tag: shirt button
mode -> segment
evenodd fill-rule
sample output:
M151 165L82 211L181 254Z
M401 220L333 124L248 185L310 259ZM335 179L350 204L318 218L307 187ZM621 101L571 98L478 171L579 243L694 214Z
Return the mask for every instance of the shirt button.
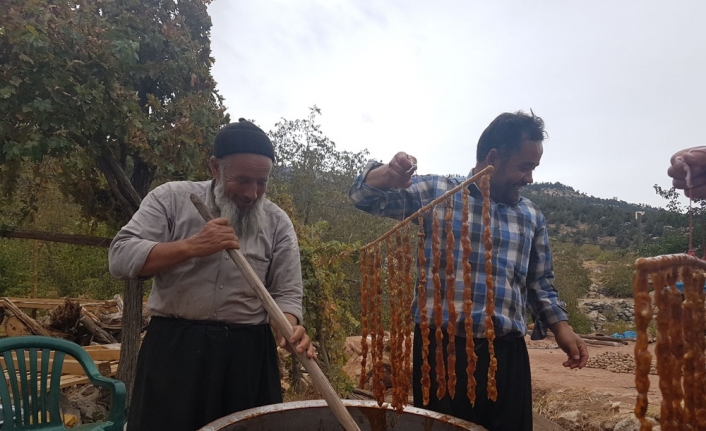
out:
M224 259L227 259L225 260L229 259L229 255L227 253L224 255Z
M218 313L213 313L213 317L217 317Z
M221 289L223 289L224 285L221 284L219 287Z

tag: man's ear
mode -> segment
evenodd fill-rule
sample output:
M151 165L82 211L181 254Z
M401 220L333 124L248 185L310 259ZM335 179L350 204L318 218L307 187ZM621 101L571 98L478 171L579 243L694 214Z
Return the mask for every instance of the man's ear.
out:
M220 178L219 177L219 165L218 160L215 156L211 156L209 160L209 164L212 175L214 179Z
M485 159L486 164L488 165L495 166L498 161L500 157L500 155L497 149L493 148L488 153Z

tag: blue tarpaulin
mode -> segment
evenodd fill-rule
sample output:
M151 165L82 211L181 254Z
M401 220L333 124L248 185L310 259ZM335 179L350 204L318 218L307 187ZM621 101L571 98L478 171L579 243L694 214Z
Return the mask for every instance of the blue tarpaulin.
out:
M636 339L637 335L636 331L626 331L622 333L615 333L611 335L611 337L616 338L632 339Z

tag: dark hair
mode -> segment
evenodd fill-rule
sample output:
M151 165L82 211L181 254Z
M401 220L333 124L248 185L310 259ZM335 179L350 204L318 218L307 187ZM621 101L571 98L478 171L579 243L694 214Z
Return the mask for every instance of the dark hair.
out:
M481 163L492 149L497 149L502 155L506 155L517 150L524 139L528 139L534 141L543 141L547 135L544 129L544 124L543 120L531 111L529 115L520 110L514 113L504 113L495 118L483 132L479 139L477 149L477 161Z

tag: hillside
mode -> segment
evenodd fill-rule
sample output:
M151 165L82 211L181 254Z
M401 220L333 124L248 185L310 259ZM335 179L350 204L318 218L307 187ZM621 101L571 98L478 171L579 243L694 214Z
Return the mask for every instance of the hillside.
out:
M622 249L655 243L668 232L688 228L688 218L663 209L639 204L633 204L616 199L606 199L598 198L581 193L568 186L558 183L535 183L524 188L521 194L540 206L547 220L550 230L550 236L556 240L581 244L597 244L607 247Z

